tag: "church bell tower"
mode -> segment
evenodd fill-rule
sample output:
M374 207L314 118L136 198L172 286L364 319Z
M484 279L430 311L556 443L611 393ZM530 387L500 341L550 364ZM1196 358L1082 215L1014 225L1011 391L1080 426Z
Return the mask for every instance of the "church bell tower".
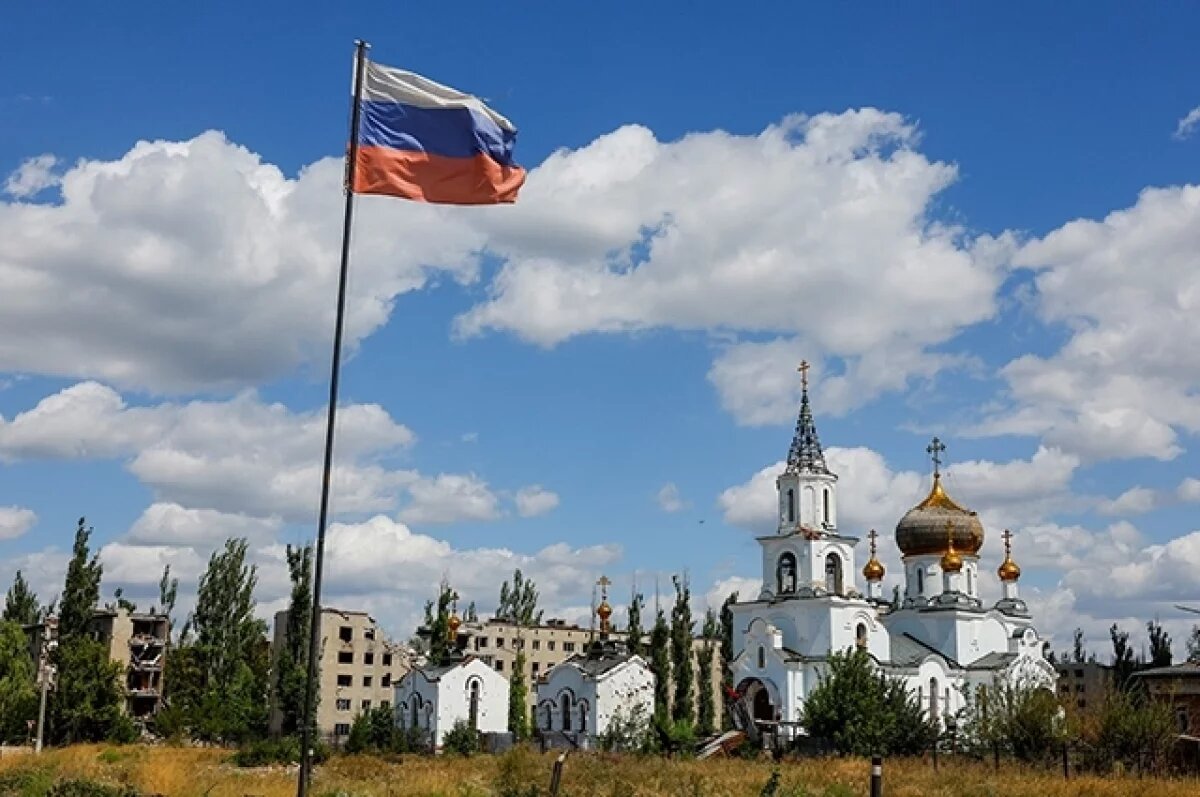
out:
M798 369L802 376L802 400L794 436L789 451L785 470L777 479L780 519L778 529L780 535L794 534L802 530L813 532L836 530L836 476L827 467L815 425L808 393L808 372L810 365L804 360Z

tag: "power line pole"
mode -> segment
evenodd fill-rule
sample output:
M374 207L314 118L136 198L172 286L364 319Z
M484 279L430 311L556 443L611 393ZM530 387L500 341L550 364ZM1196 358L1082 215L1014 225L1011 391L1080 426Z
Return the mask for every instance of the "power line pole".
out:
M35 744L35 753L40 754L43 748L45 719L48 696L56 670L50 659L51 654L56 650L58 643L55 638L57 627L57 617L49 616L44 619L39 662L40 699L36 739Z

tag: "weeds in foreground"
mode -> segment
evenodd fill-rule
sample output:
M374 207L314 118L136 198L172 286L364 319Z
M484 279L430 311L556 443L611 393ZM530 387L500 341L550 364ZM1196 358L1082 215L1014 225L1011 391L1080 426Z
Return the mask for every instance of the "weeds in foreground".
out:
M82 746L50 751L41 756L6 755L0 759L0 797L131 797L135 795L168 795L172 797L292 797L295 793L296 766L280 764L243 769L230 763L230 751L216 748L124 746ZM566 762L560 794L564 797L849 797L866 794L870 762L853 758L811 758L779 763L750 759L689 760L606 753L573 753ZM313 794L324 797L539 797L547 794L555 755L520 747L500 756L334 756L316 770ZM919 759L885 761L884 788L889 797L1133 797L1151 793L1158 797L1193 797L1200 792L1200 780L1083 776L1065 782L1059 772L1014 764L995 773L990 767L963 761L942 761L940 772Z

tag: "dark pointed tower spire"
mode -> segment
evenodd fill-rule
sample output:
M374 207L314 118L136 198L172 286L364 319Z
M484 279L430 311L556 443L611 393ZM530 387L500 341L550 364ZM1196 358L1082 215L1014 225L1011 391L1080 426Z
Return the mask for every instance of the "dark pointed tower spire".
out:
M804 360L797 369L802 374L802 400L794 436L789 450L787 462L787 472L808 472L824 474L830 473L826 463L815 425L808 395L808 371L811 366Z

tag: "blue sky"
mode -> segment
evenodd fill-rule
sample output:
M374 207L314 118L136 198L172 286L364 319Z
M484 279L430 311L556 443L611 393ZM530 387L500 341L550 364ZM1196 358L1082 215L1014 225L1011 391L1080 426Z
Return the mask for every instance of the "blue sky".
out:
M340 213L337 157L344 143L352 39L368 38L376 58L483 96L519 126L518 157L532 176L515 208L439 209L368 197L359 206L343 403L349 406L330 601L369 607L399 634L443 572L482 607L493 604L500 579L518 565L536 575L550 610L578 617L601 570L616 579L618 593L686 568L698 595L716 597L757 577L756 533L769 529L771 470L789 444L801 356L813 361L817 425L841 479L843 518L852 534L879 527L895 573L889 531L927 487L929 435L947 440L952 492L984 515L993 570L1002 527L1014 529L1024 588L1048 633L1064 641L1079 623L1100 648L1106 625L1161 616L1181 638L1188 626L1170 604L1194 597L1200 469L1191 447L1200 418L1190 407L1200 376L1192 323L1200 234L1200 127L1183 122L1199 103L1194 9L1074 3L993 8L916 4L806 9L770 2L736 14L724 3L493 7L389 3L356 10L290 3L208 4L202 8L66 3L8 8L0 34L0 233L0 522L4 580L19 566L51 597L76 516L88 515L108 566L106 583L148 601L165 561L191 589L207 554L230 533L250 534L263 575L263 610L276 608L285 591L278 546L312 536Z

